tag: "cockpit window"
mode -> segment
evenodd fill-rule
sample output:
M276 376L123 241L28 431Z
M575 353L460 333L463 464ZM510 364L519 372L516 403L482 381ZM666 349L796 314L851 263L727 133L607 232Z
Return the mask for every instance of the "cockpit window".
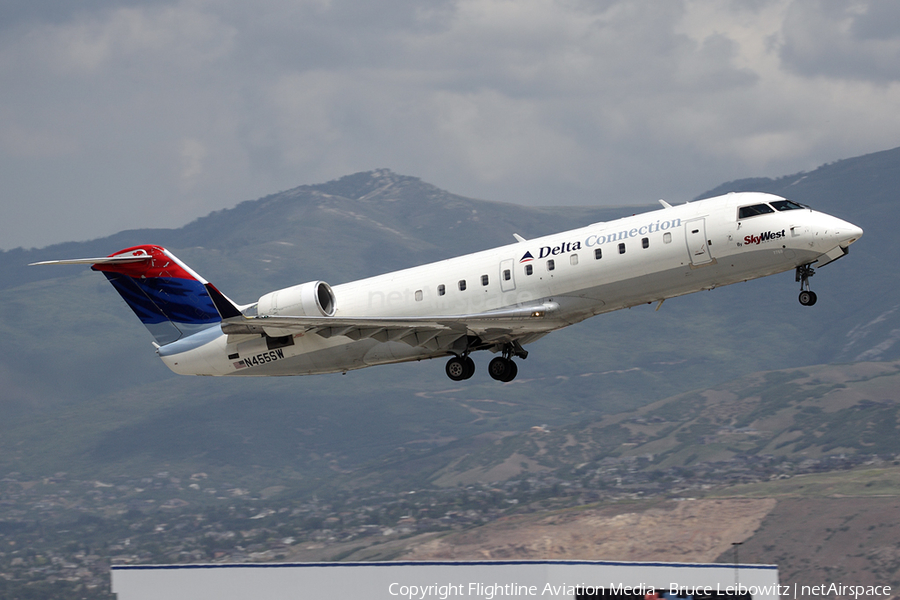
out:
M781 200L777 201L773 201L771 204L776 210L781 211L803 209L804 207L797 203L793 202L789 200Z
M738 218L743 219L764 214L773 213L776 211L767 204L759 204L740 208Z

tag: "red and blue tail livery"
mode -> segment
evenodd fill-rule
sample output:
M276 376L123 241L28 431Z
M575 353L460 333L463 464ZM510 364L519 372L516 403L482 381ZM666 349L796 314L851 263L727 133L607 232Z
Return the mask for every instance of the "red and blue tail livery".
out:
M129 262L118 262L110 261L93 265L92 269L103 273L161 346L221 323L221 318L205 288L207 282L165 249L158 246L146 245L125 249L109 257L114 259L118 257L129 258ZM133 260L139 257L143 260Z
M107 257L46 262L57 264L91 264L93 270L102 272L153 336L159 345L165 345L217 325L222 320L206 288L207 282L172 254L160 246L144 245L125 249Z

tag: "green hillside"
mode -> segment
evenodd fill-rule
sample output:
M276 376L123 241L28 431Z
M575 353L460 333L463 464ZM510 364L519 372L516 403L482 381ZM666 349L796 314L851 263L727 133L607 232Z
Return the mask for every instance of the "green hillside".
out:
M561 478L586 478L601 486L606 466L622 464L643 472L672 475L707 464L701 469L720 468L727 472L753 474L753 479L760 477L759 459L769 474L778 474L778 463L819 465L828 456L838 456L851 461L873 455L892 457L900 454L900 362L895 362L813 366L801 369L756 373L707 389L694 391L658 401L632 411L606 416L599 420L512 433L481 447L471 446L466 451L433 460L432 482L448 485L460 481L489 481L499 466L510 462L511 457L530 466L526 470L557 472ZM521 478L522 468L509 471L504 478Z

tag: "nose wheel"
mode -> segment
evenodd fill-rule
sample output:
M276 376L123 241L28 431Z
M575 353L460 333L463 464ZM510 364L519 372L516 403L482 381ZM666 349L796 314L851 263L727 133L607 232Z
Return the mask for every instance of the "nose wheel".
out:
M817 300L816 293L810 290L809 282L809 278L813 276L815 272L812 266L808 264L797 267L795 281L800 282L801 286L801 291L798 298L801 305L806 306L811 306L815 304Z

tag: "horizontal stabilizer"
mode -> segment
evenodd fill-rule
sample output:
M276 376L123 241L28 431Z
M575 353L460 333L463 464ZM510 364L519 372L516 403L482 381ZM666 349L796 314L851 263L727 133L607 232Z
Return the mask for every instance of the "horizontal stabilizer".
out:
M136 255L103 257L74 259L52 260L30 263L29 266L42 265L68 265L85 264L89 265L98 264L125 264L151 260L151 256L147 254Z

